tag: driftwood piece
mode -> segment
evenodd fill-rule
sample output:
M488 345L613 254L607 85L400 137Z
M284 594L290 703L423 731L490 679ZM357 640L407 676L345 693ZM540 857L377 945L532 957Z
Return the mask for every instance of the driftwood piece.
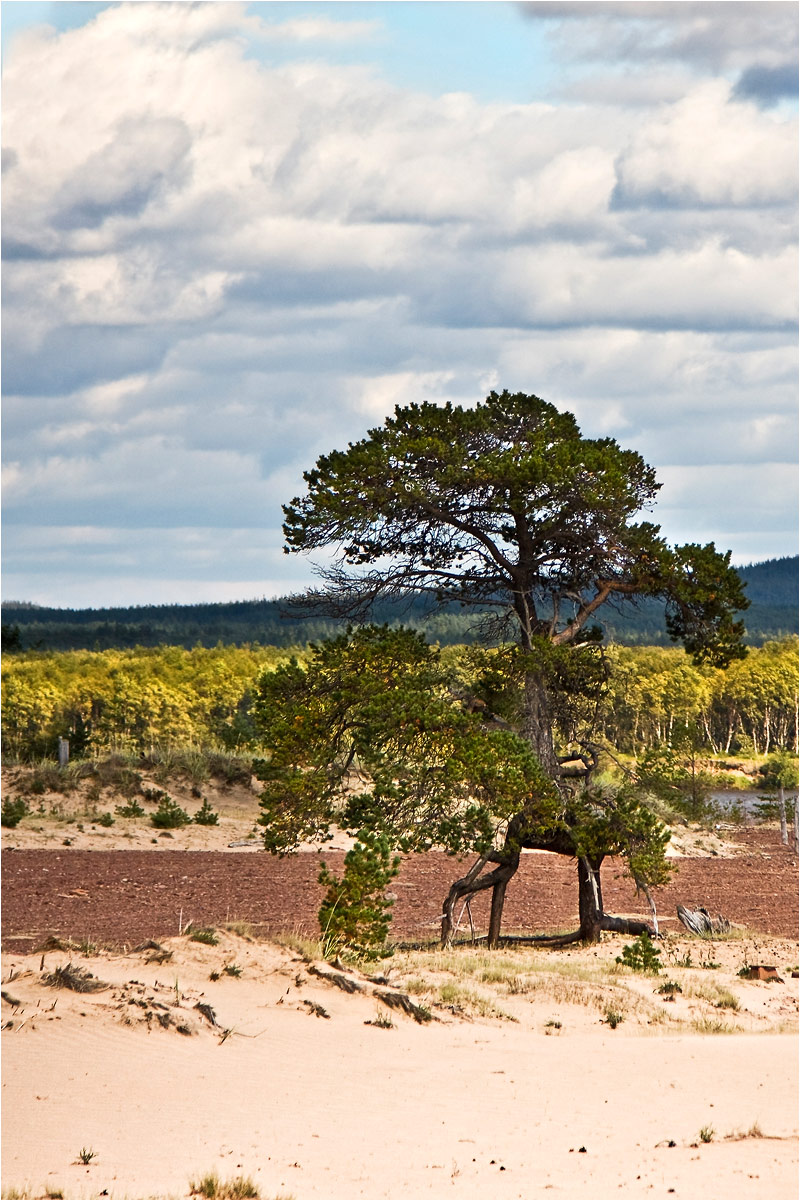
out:
M415 1004L407 994L388 991L384 989L367 987L368 983L374 983L381 979L388 983L384 977L365 978L363 984L350 976L324 969L312 964L308 968L309 974L315 976L324 982L339 988L349 994L364 993L371 995L393 1009L399 1010L411 1017L418 1023L426 1023L436 1019L429 1010ZM303 1001L310 1006L311 1002Z
M652 925L645 921L619 917L604 914L601 921L601 930L626 935L634 935L647 934L653 937L660 937L655 921Z
M714 919L702 905L693 911L679 904L677 908L677 915L682 924L691 932L701 936L707 936L711 934L724 934L729 932L731 928L731 922L720 914Z
M323 980L327 983L332 984L350 994L365 991L364 987L352 978L336 972L327 972L320 969L314 965L310 965L308 969L309 974L316 976Z
M308 999L303 999L303 1004L308 1008L309 1014L322 1018L330 1020L330 1015L320 1004Z
M430 1011L413 1003L407 994L375 990L374 996L389 1007L400 1010L421 1024L436 1020Z
M216 1015L214 1009L209 1003L197 1002L194 1008L200 1012L206 1019L212 1027L218 1027L219 1025L216 1019Z

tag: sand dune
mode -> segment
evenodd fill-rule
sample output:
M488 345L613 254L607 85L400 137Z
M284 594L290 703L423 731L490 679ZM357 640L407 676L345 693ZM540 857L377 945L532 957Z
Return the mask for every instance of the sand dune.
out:
M671 942L669 976L684 988L671 1003L654 993L655 979L611 971L620 940L547 958L537 951L489 961L484 951L423 958L398 955L388 964L389 984L375 984L359 973L310 962L296 950L224 932L217 947L176 938L142 951L84 957L76 948L3 958L3 1195L14 1189L33 1197L59 1192L68 1198L176 1198L189 1196L190 1180L215 1169L221 1178L249 1175L263 1198L789 1198L797 1195L797 980L773 984L739 979L735 971L746 949L736 942L701 944L721 967L700 969L697 942ZM69 963L109 986L97 992L75 992L45 981ZM379 999L379 991L428 1004L434 1021L420 1022ZM796 963L797 944L774 940L759 947L782 968ZM616 1005L626 1020L613 1030L603 1018L603 1004ZM721 1009L717 1000L726 989L736 996L740 1009ZM346 976L359 991L347 992L324 974ZM697 1029L722 1027L738 1033L700 1034ZM87 1165L78 1160L81 1149L96 1152ZM691 969L678 962L694 949Z

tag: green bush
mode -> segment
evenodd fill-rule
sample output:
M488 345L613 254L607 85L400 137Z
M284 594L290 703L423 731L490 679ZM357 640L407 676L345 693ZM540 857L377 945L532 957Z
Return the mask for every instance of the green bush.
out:
M189 936L190 940L214 946L218 944L219 940L214 929L210 928L191 929Z
M154 827L162 829L172 829L182 827L190 823L191 819L188 813L184 810L167 794L163 794L156 812L151 815L151 823Z
M661 969L660 952L653 944L650 936L646 933L641 933L633 943L625 946L621 956L616 957L616 962L631 969L645 974L658 975Z
M100 814L95 818L96 823L102 827L109 828L114 824L115 820L111 812L107 811Z
M399 872L400 857L392 855L387 837L362 828L358 835L358 840L345 857L342 879L333 875L323 862L318 881L328 888L318 914L326 957L341 949L347 949L365 958L375 958L379 956L389 930L392 901L384 896L386 886Z
M193 818L194 823L205 826L214 826L218 824L219 814L212 810L207 798L203 798L203 802L200 808Z
M6 800L2 802L0 824L4 827L13 828L17 826L20 820L28 814L29 808L26 802L21 797L14 800Z
M145 816L145 810L133 797L127 804L116 806L115 810L118 816L125 818L135 818Z

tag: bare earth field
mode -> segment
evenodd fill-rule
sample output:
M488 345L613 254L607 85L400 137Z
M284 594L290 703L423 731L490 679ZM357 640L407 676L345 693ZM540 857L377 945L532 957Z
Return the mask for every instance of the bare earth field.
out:
M660 977L640 975L615 964L627 939L608 936L594 948L405 950L363 972L314 962L314 947L296 936L316 933L319 857L312 852L277 861L256 850L227 847L251 831L254 811L241 797L219 794L220 827L190 827L164 839L143 819L99 828L59 798L3 836L3 1196L188 1198L192 1180L216 1170L221 1180L249 1176L264 1198L720 1198L797 1197L797 863L769 826L681 837L674 880L656 896L665 931ZM569 929L576 917L575 865L531 853L508 891L507 930ZM444 855L410 856L395 882L394 937L415 942L435 939L441 901L460 865ZM689 938L674 918L677 901L723 913L739 926L730 939ZM614 862L602 869L607 911L643 915L644 907ZM755 962L776 966L781 981L745 980L739 971ZM216 946L178 935L189 924L217 927ZM486 905L474 904L476 926L485 929ZM324 859L338 866L345 850L325 849Z

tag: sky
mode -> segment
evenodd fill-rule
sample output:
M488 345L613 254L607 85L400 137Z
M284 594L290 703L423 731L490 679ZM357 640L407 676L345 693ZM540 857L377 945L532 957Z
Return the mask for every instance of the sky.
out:
M286 595L314 582L312 562L282 553L281 506L303 491L303 474L322 455L361 438L402 403L476 404L492 389L531 392L575 414L586 437L613 437L644 455L663 485L654 516L670 543L713 541L741 564L797 553L797 5L792 2L492 2L43 3L13 0L2 4L3 598L66 607L230 600Z

